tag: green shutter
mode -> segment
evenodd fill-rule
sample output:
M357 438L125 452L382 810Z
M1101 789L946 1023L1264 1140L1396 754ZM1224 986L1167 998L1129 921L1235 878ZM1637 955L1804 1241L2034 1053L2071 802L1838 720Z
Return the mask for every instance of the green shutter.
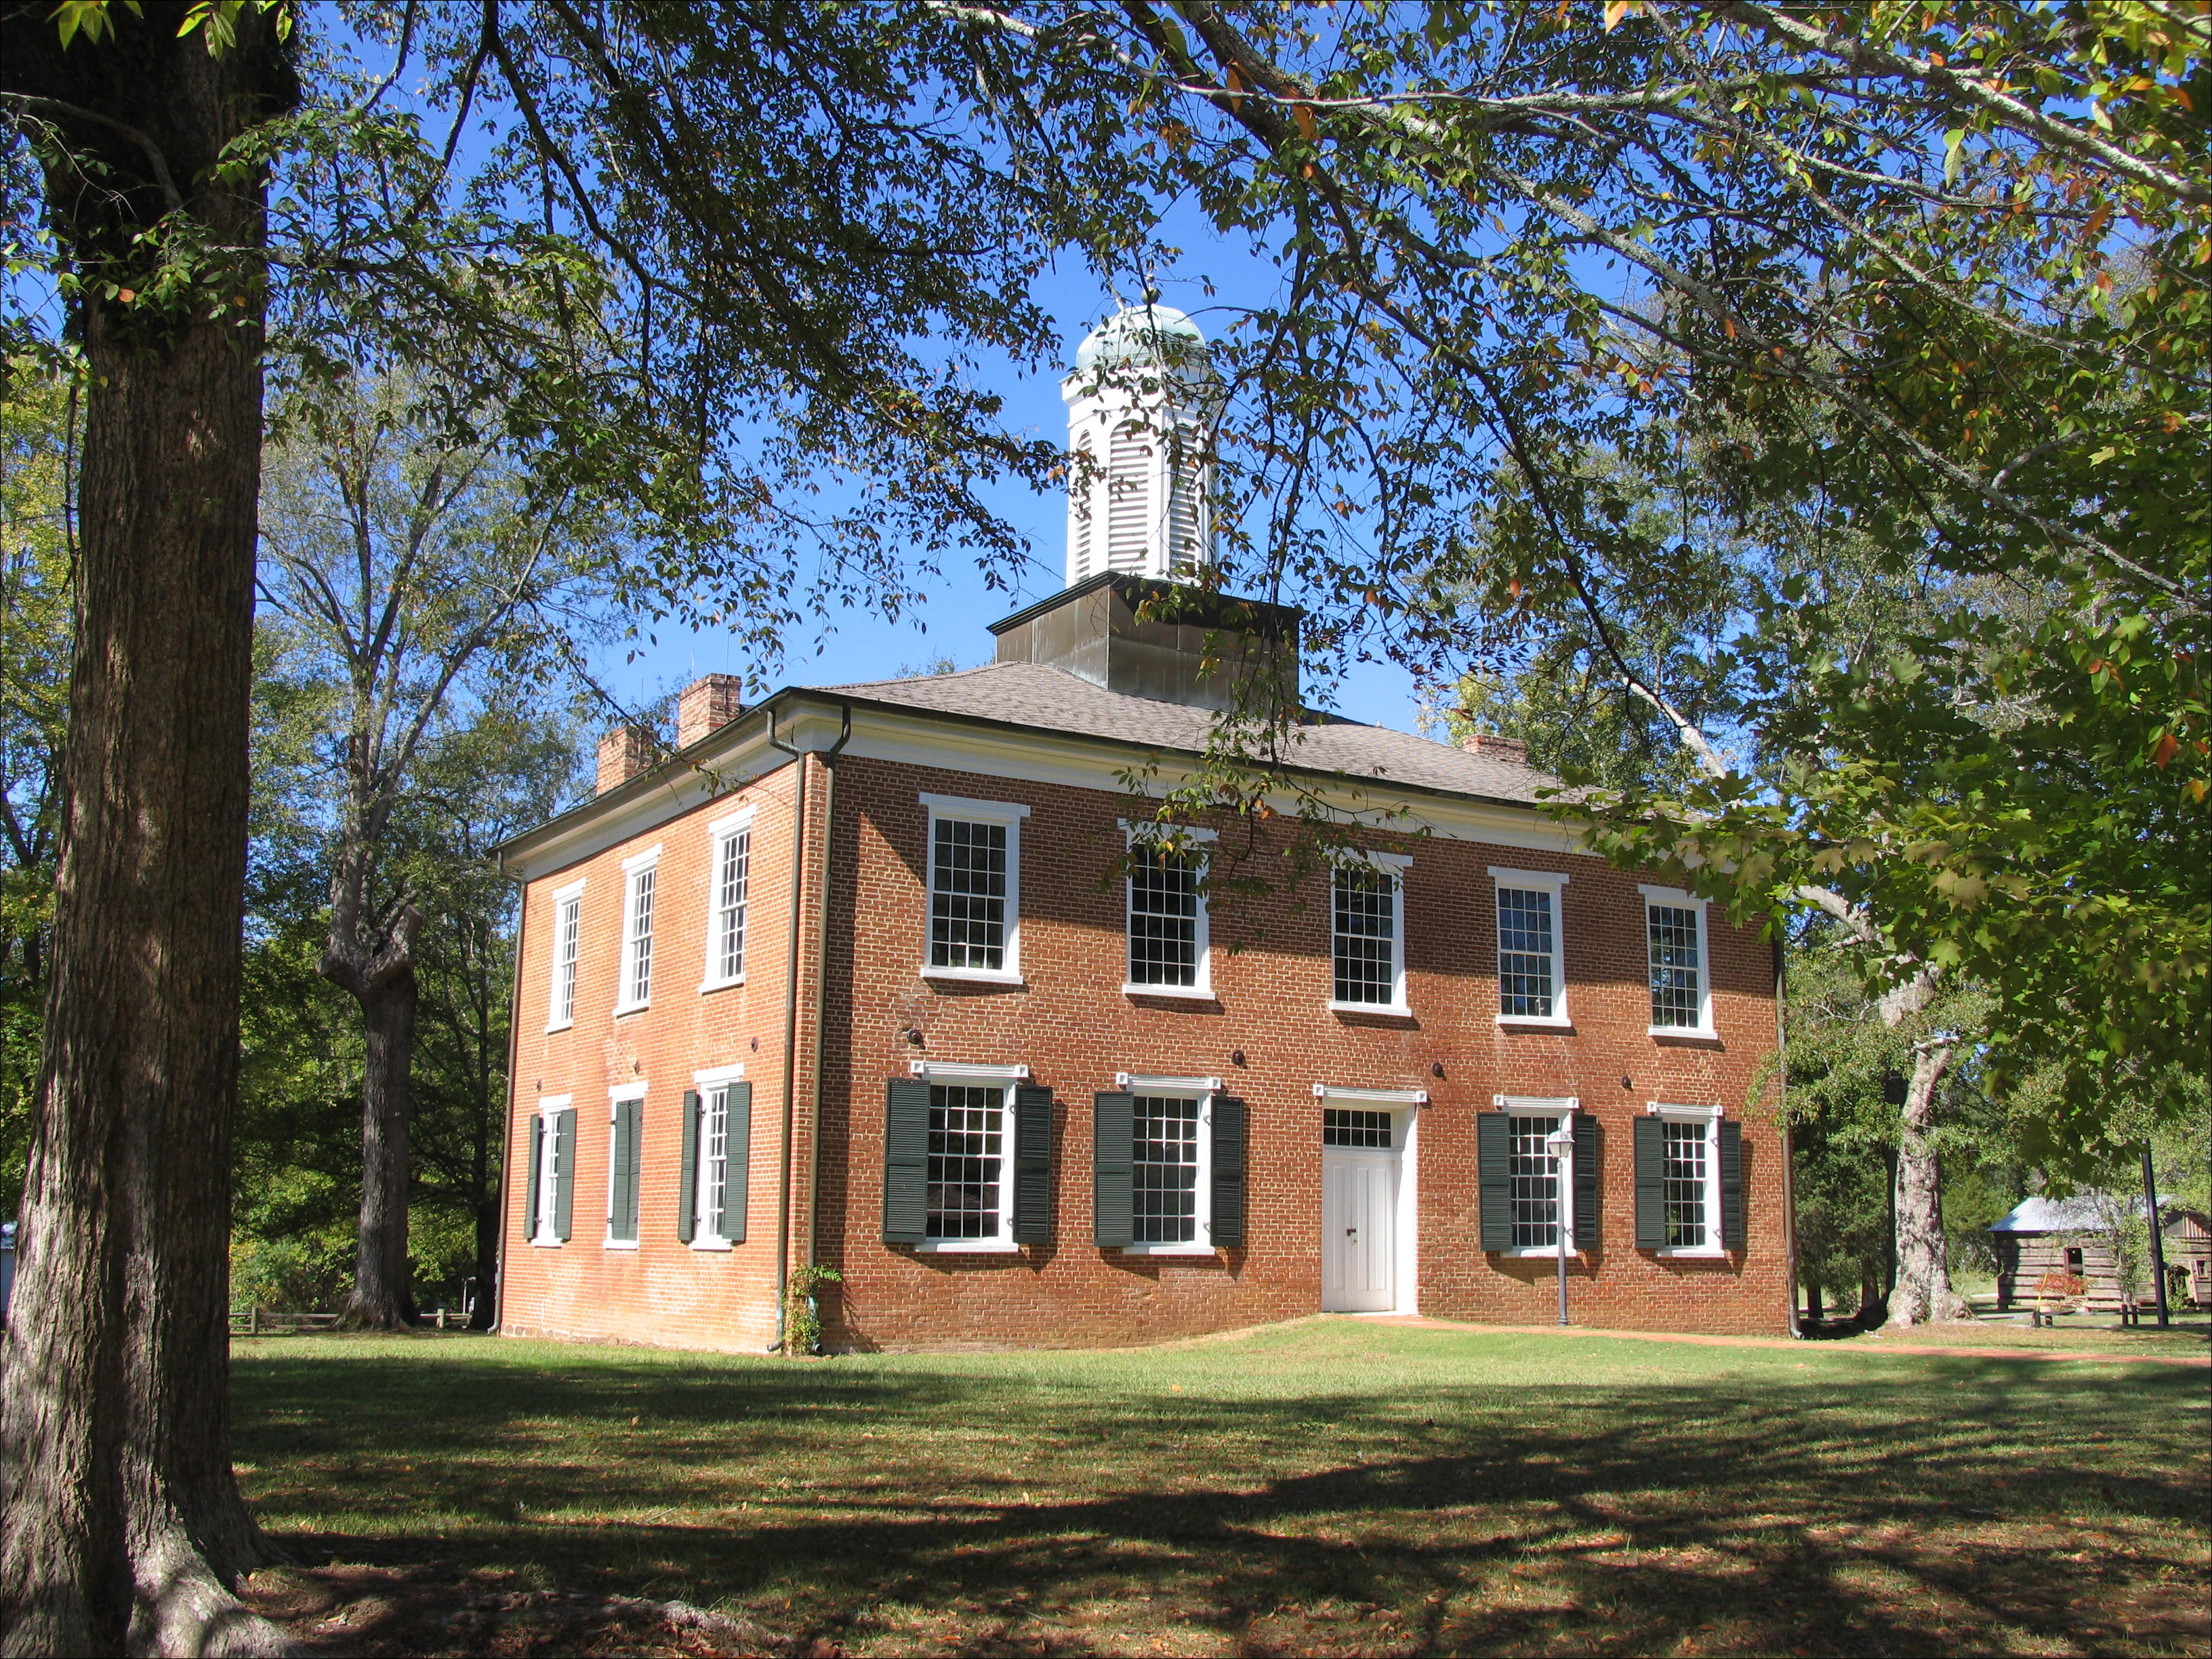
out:
M611 1242L629 1243L636 1240L637 1144L641 1103L634 1099L614 1102L611 1119L608 1236Z
M1601 1166L1602 1132L1596 1121L1585 1113L1577 1111L1573 1117L1574 1147L1573 1222L1574 1240L1578 1254L1595 1255L1601 1246Z
M1501 1109L1476 1115L1480 1248L1486 1252L1510 1251L1513 1247L1513 1222L1510 1170L1510 1131L1509 1114Z
M633 1243L638 1239L641 1209L642 1137L643 1103L641 1097L629 1103L629 1115L626 1231L623 1237Z
M1666 1233L1664 1202L1664 1131L1662 1119L1648 1115L1635 1120L1633 1132L1636 1248L1640 1250L1657 1250L1666 1247Z
M1217 1094L1212 1101L1212 1217L1211 1242L1218 1248L1243 1248L1246 1242L1247 1144L1247 1107L1243 1098Z
M720 1237L733 1244L745 1240L748 1210L751 1084L738 1080L726 1085L725 1187L722 1200Z
M1107 1091L1094 1096L1094 1158L1093 1161L1094 1243L1101 1249L1123 1249L1133 1242L1133 1095L1125 1091Z
M1052 1170L1054 1097L1049 1088L1024 1084L1014 1090L1014 1177L1012 1239L1024 1244L1049 1244L1053 1239Z
M546 1120L542 1113L533 1110L529 1118L530 1171L526 1198L525 1242L536 1239L539 1221L539 1200Z
M555 1200L555 1235L557 1241L564 1243L571 1237L575 1157L577 1146L577 1112L573 1107L561 1111L555 1117L556 1168L556 1186Z
M1739 1121L1723 1119L1719 1124L1719 1176L1721 1210L1722 1247L1730 1252L1745 1249L1744 1200L1742 1169L1741 1124Z
M884 1178L883 1204L883 1239L889 1244L919 1244L926 1242L927 1222L927 1162L931 1089L925 1081L894 1079L887 1083L884 1132Z
M690 1243L694 1239L696 1224L697 1161L701 1117L701 1097L696 1091L685 1091L683 1097L683 1135L681 1151L677 1234L680 1242Z

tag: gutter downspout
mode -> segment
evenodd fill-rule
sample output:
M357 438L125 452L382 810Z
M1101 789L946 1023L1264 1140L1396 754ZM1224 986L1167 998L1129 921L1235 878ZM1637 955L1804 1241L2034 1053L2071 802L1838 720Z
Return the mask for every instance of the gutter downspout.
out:
M507 1176L511 1160L514 1108L519 1099L520 996L526 932L527 882L520 877L511 877L519 890L514 963L509 1007L510 1039L508 1058L509 1100L502 1130L500 1169L500 1225L494 1270L492 1322L488 1330L496 1334L503 1324L504 1258L508 1231L510 1194ZM499 861L503 872L507 866L503 854Z
M1778 1117L1781 1119L1782 1191L1789 1305L1788 1328L1793 1339L1805 1339L1798 1314L1799 1269L1795 1211L1794 1139L1783 1109L1786 1103L1787 1079L1786 1036L1786 956L1784 941L1778 933L1773 943L1772 954L1776 1008Z
M793 757L796 773L792 837L792 878L787 953L785 1058L781 1109L781 1169L775 1279L775 1339L771 1352L781 1352L785 1340L791 1248L793 1158L792 1152L796 1091L799 941L804 890L808 752L776 737L776 711L771 703L769 716L769 745ZM830 752L833 755L850 739L851 707L846 702L840 737Z
M805 1265L816 1266L818 1239L818 1194L820 1157L820 1116L826 1018L825 997L829 948L830 886L834 846L835 762L851 738L852 714L850 704L842 702L841 732L836 743L818 753L824 774L822 794L823 828L821 846L821 876L817 915L817 999L814 1019L815 1066L810 1090L810 1161Z

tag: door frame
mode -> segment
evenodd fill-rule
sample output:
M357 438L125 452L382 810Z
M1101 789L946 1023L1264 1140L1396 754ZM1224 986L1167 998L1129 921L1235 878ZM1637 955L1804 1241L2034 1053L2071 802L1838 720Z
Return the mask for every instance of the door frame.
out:
M1394 1144L1391 1152L1396 1165L1392 1267L1395 1289L1394 1306L1387 1312L1396 1315L1418 1315L1419 1298L1419 1134L1422 1109L1429 1102L1426 1090L1341 1087L1315 1084L1313 1093L1317 1107L1390 1112ZM1317 1194L1316 1238L1324 1231L1319 1211L1325 1204L1325 1180ZM1317 1139L1321 1123L1314 1124ZM1317 1276L1316 1299L1321 1299Z

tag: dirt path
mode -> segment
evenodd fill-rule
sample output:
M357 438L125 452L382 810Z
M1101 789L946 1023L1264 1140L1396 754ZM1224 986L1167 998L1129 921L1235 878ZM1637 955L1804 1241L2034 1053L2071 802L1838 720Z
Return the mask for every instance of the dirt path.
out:
M1567 1338L1599 1338L1709 1346L1726 1346L1805 1351L1808 1347L1856 1353L2103 1363L2141 1363L2212 1369L2212 1356L2191 1356L2080 1349L1938 1345L1898 1341L1885 1346L1877 1339L1847 1339L1845 1342L1811 1344L1797 1339L1640 1331L1577 1327L1480 1325L1409 1315L1350 1316L1374 1324L1459 1332L1492 1332Z

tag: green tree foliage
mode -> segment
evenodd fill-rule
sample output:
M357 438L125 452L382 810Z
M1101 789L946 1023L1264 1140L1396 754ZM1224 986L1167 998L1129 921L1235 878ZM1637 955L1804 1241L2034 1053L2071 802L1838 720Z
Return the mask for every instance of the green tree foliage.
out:
M1752 550L1711 671L1740 678L1741 743L1690 787L1579 799L1623 861L1672 867L1743 918L1819 905L1858 927L1869 986L1913 995L1928 972L1966 974L1998 993L1990 1036L2018 1059L2068 1069L2045 1130L2055 1147L2085 1137L2113 1067L2203 1050L2209 1042L2205 803L2212 756L2200 666L2207 643L2207 496L2172 484L2207 474L2206 303L2212 232L2203 117L2189 103L2212 55L2212 23L2156 0L2089 8L1895 3L1814 13L1759 5L1230 11L1200 0L1134 1L1115 15L1042 5L962 8L996 60L1005 133L1118 131L1114 155L1067 141L1024 152L1102 195L1132 185L1190 199L1279 258L1285 296L1231 330L1230 487L1271 504L1265 543L1241 546L1249 574L1321 602L1324 647L1366 627L1419 667L1483 647L1506 603L1530 601L1697 744L1709 737L1639 671L1634 627L1651 554L1705 550L1643 543L1590 475L1593 454L1657 478L1685 443L1727 457L1730 517ZM1925 592L1892 652L1862 653L1856 607L1869 585ZM1840 594L1772 536L1779 515L1866 556ZM1145 223L1120 220L1104 257L1143 263ZM1510 542L1482 532L1519 514Z
M71 379L31 361L16 359L0 369L0 1215L15 1215L24 1178L38 1070L58 823L58 760L66 722L74 536L70 514L76 410Z

